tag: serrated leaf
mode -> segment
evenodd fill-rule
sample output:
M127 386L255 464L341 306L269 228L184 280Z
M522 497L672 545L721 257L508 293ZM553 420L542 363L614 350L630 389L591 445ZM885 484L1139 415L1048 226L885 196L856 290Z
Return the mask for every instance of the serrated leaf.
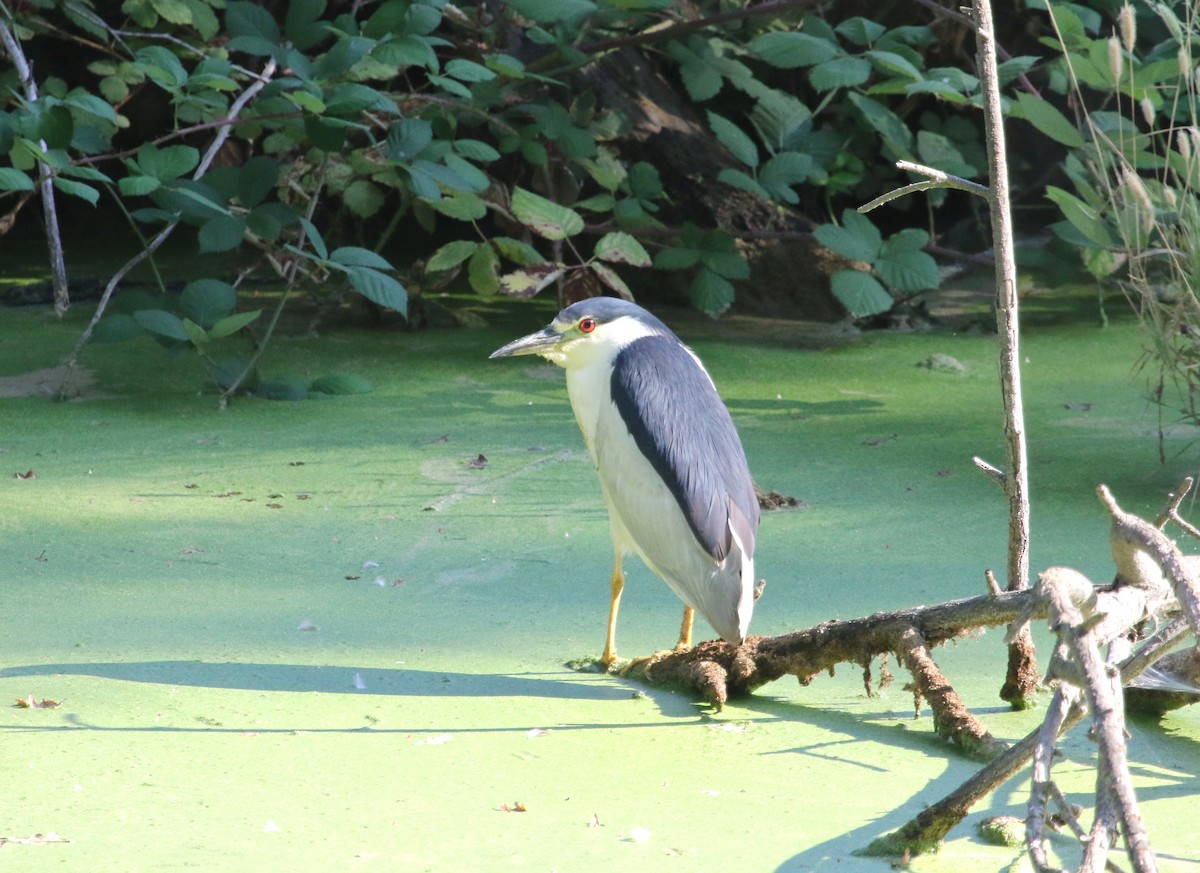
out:
M147 195L158 189L161 184L158 179L144 175L132 175L118 179L118 188L121 194L126 197Z
M508 5L523 17L541 24L547 24L563 21L573 21L596 12L597 4L588 0L509 0Z
M709 111L707 115L710 127L716 137L733 155L742 164L749 167L757 167L759 162L758 147L750 137L735 124L727 119L713 112Z
M621 232L612 232L605 235L598 240L594 249L594 256L602 260L613 263L620 263L640 267L648 267L652 265L651 258L639 241L631 235Z
M840 88L852 88L864 84L870 77L872 70L870 62L860 57L839 57L814 67L809 72L809 81L816 90L822 93Z
M544 238L552 240L561 240L579 233L584 229L584 220L573 210L519 187L515 187L512 192L511 203L513 212L519 221Z
M99 201L99 192L90 185L57 176L53 180L53 184L56 190L68 195L77 197L86 201L95 207Z
M847 97L859 111L863 119L880 134L886 144L891 146L893 150L903 157L911 157L910 153L913 146L913 136L911 131L897 115L881 103L857 92L849 92Z
M180 307L185 314L198 325L206 329L210 328L218 321L232 312L237 302L237 292L228 282L212 279L201 279L190 282L180 294Z
M758 36L747 47L762 60L774 67L789 69L804 66L810 66L830 60L839 52L838 46L825 39L801 32L769 32Z
M864 56L871 60L878 68L891 75L916 80L924 78L922 72L910 61L902 55L895 52L876 50L864 52Z
M471 139L459 139L454 141L453 146L454 150L466 158L486 163L500 159L500 153L490 145L482 141Z
M181 319L173 313L158 309L150 309L134 311L133 317L139 326L152 333L169 339L186 342L191 340Z
M894 236L885 243L874 265L879 278L888 286L896 291L907 292L936 288L940 285L940 274L935 260L920 248L928 239L928 233L918 229L910 229Z
M700 251L691 248L675 247L668 247L659 250L654 257L654 268L665 270L673 270L688 269L700 262Z
M347 273L352 286L361 294L381 306L392 309L407 317L408 294L406 289L399 281L379 271L364 267L348 267Z
M34 190L35 185L32 179L22 171L9 167L2 167L0 170L0 190L9 191L29 191Z
M481 244L470 240L456 240L442 246L432 254L426 262L425 269L427 273L448 270L458 266L473 255Z
M814 230L814 235L821 244L835 252L851 260L872 263L878 255L882 245L882 238L877 228L865 217L853 210L847 209L842 214L843 224L840 226L831 224L821 225Z
M771 200L771 194L749 174L736 168L727 167L720 170L717 177L718 181L753 194L765 200Z
M487 213L487 203L475 193L464 191L453 191L437 200L429 201L429 205L438 212L451 218L462 221L476 221L482 219Z
M790 188L806 181L813 170L813 160L810 155L786 150L775 155L765 164L759 174L759 183L778 199L788 203L799 203L799 198Z
M472 289L481 294L495 294L501 287L499 272L500 268L499 256L489 244L479 245L468 261L468 279Z
M562 275L563 265L558 263L544 262L537 264L532 264L510 272L501 277L499 288L505 295L520 299L531 297L550 284L556 281Z
M544 262L545 258L532 246L525 242L509 237L500 236L492 238L490 242L497 249L501 256L521 266Z
M611 268L605 264L594 262L587 266L601 281L605 285L625 300L634 300L632 292L622 278Z
M461 58L456 58L447 62L444 68L446 74L461 81L472 83L488 81L496 78L496 73L484 66L475 62Z
M204 222L200 227L198 232L199 248L200 252L220 252L233 250L241 244L246 230L246 221L243 217L228 215L218 215Z
M373 385L365 379L354 374L338 373L330 373L317 378L309 385L309 390L319 393L333 395L351 395L369 393L375 390Z
M385 197L378 185L366 179L357 179L349 184L342 193L342 199L351 212L361 218L369 218L377 214L384 205Z
M345 266L353 266L366 267L377 270L389 271L393 268L388 261L376 252L360 247L347 246L337 248L330 252L328 259L333 262Z
M706 268L700 268L689 287L689 296L693 304L699 309L709 315L715 317L726 311L734 300L735 292L732 284L725 278Z
M837 272L831 278L831 289L834 295L853 317L860 318L887 311L893 306L894 300L879 282L871 276L858 270L846 269Z
M179 178L192 170L199 164L200 156L199 150L191 146L177 145L158 147L151 143L144 143L138 150L136 162L143 173L161 181Z
M246 161L237 171L236 195L241 204L249 209L261 204L275 188L281 167L276 159L265 156L255 156Z
M261 314L262 310L257 310L229 315L217 321L209 330L210 336L214 338L223 338L233 334L255 321Z

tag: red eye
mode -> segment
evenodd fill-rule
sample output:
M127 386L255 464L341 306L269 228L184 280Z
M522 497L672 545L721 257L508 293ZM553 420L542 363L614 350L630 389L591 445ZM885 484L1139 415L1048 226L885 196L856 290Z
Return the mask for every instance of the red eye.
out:
M593 332L597 326L597 321L593 318L589 317L581 320L578 324L579 330L585 334Z

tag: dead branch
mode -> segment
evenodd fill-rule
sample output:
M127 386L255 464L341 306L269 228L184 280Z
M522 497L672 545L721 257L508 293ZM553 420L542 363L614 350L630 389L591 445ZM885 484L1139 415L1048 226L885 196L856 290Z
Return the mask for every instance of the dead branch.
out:
M832 672L838 664L851 663L867 668L873 658L894 652L914 675L914 691L930 703L938 733L978 757L992 757L1001 747L966 707L934 663L930 651L945 642L968 635L975 630L1009 624L1024 615L1037 618L1046 614L1030 590L967 598L936 605L921 606L844 621L828 621L809 629L774 637L750 637L740 649L722 641L704 642L689 651L660 653L631 663L623 675L656 684L678 686L694 690L719 709L732 696L748 693L783 676L793 675L805 686L822 672Z
M1042 573L1033 597L1013 621L1011 633L1025 632L1028 620L1048 614L1060 638L1047 675L1057 686L1041 727L991 761L967 782L894 832L873 842L866 853L889 855L933 849L976 803L1012 777L1032 758L1034 762L1026 832L1030 857L1037 871L1050 870L1045 835L1047 805L1059 792L1052 779L1051 766L1056 740L1091 712L1098 747L1097 794L1093 827L1084 840L1084 870L1103 870L1118 828L1124 833L1127 852L1136 871L1155 870L1148 838L1138 812L1126 758L1122 688L1164 656L1183 637L1196 629L1198 558L1183 555L1159 528L1121 510L1103 484L1096 491L1112 517L1111 547L1118 580L1110 587L1098 588L1076 571L1058 566ZM1139 650L1129 655L1129 642L1145 621L1181 605L1183 613L1148 639ZM1100 649L1109 646L1108 661L1100 658ZM1179 498L1174 494L1172 506L1177 508ZM1163 519L1175 512L1169 507Z

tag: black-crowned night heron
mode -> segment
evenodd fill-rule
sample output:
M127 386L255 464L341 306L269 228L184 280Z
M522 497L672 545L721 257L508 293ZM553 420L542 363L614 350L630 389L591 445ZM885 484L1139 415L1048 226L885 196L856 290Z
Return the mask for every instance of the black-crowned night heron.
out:
M701 362L663 322L635 304L613 298L590 298L563 309L548 327L501 347L490 358L537 354L565 369L570 403L597 471L609 512L615 553L607 638L601 661L606 667L616 659L615 626L624 581L623 556L637 554L686 603L678 648L690 647L694 612L699 612L723 639L738 645L744 641L754 605L754 551L760 511L744 451L731 418Z

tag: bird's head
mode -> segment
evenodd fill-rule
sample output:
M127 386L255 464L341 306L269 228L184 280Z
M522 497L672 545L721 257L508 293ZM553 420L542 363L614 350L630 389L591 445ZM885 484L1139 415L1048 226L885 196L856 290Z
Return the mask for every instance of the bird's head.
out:
M583 365L602 356L610 359L635 339L652 335L675 336L661 321L639 306L628 301L606 297L597 297L584 300L562 309L548 327L511 342L492 353L489 358L536 354L560 366L568 369Z

